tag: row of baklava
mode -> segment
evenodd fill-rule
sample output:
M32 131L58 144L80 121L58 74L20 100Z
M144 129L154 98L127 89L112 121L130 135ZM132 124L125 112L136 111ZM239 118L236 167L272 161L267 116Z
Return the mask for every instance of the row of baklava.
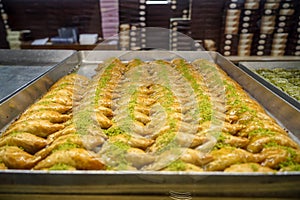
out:
M298 144L293 141L285 130L279 126L275 120L270 117L258 103L254 100L234 81L216 65L206 60L195 60L192 64L182 59L175 59L171 61L159 60L146 62L136 59L126 64L113 57L99 66L94 77L90 80L76 74L66 76L53 85L47 94L25 111L16 122L12 123L0 138L0 161L2 168L17 169L41 169L128 170L153 170L190 171L267 172L300 170L300 153Z

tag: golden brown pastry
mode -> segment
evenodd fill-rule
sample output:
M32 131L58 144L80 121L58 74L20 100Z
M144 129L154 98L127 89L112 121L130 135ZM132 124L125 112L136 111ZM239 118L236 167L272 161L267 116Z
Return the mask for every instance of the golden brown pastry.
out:
M298 149L294 149L287 147L278 146L274 146L272 147L268 147L263 149L260 154L264 157L265 157L264 161L260 164L263 166L269 167L274 169L278 169L282 167L286 167L290 166L291 167L295 165L298 165L299 167L300 161L300 152Z
M163 171L177 171L175 172L179 171L194 172L202 172L204 171L201 167L194 165L190 163L186 163L180 160L176 161L175 161L166 167L160 170Z
M248 145L249 141L249 139L247 138L234 136L230 134L222 132L221 132L219 136L218 137L219 143L221 143L223 145L229 145L233 147L244 148Z
M63 88L69 85L80 84L87 84L89 80L84 76L82 76L78 74L74 73L67 75L58 80L58 81L51 86L51 89L59 88Z
M236 164L232 165L224 170L224 172L260 172L267 173L271 172L273 173L276 171L268 167L261 166L260 164L256 163L243 163L241 164Z
M189 166L190 167L195 166L195 168L199 170L196 171L202 171L202 166L212 161L214 159L211 155L195 150L188 148L172 147L174 148L171 148L167 149L159 154L151 154L156 156L156 158L155 162L143 167L142 170L170 170L176 166L179 167L185 167ZM191 165L186 165L186 164L190 164ZM176 165L181 164L178 166Z
M125 143L134 148L139 148L144 150L151 146L153 144L154 140L145 138L143 137L132 136L124 134L120 134L112 136L111 135L110 140L111 142L120 141Z
M178 145L182 147L185 147L194 148L208 141L208 138L204 135L195 135L187 133L182 132L178 132L176 135L175 140Z
M71 119L72 115L70 114L62 114L54 110L40 110L38 111L34 111L36 112L29 113L22 115L21 116L18 120L18 122L29 120L39 119L43 120L47 120L53 123L61 123L65 122L70 119Z
M139 105L147 107L152 105L157 101L153 98L148 97L150 96L145 96L139 95L137 99L137 104L139 104Z
M135 120L139 121L143 123L145 125L151 121L150 117L143 113L135 110L133 114L134 114Z
M70 148L72 149L60 150L55 151L43 160L38 163L37 164L34 168L35 169L42 169L49 168L57 164L65 164L73 167L79 170L101 170L105 169L105 166L96 155L92 152L90 152L82 148Z
M27 132L35 135L41 137L45 138L49 135L64 128L64 125L62 124L52 123L47 120L44 120L36 119L34 120L28 120L15 123L14 123L12 127L8 127L10 128L3 134L5 136L15 132Z
M61 136L54 141L46 147L35 154L35 156L40 156L38 157L44 158L50 154L54 151L61 148L61 147L68 146L73 146L88 149L86 150L91 150L96 149L96 148L104 143L105 139L99 136L94 136L89 134L85 135L73 134L69 134Z
M107 129L112 126L112 121L106 116L101 112L96 112L92 114L93 119L98 123L101 128Z
M283 146L295 148L299 148L296 142L295 143L292 139L285 135L279 133L273 132L269 132L269 135L262 134L258 134L251 137L250 141L247 147L247 149L249 152L256 153L260 152L264 147L266 145L271 142Z
M228 167L234 164L240 163L255 162L259 162L263 161L264 157L265 156L253 154L246 151L245 150L231 147L224 147L218 150L214 150L209 154L212 155L214 160L206 165L204 166L205 170L210 171L222 171Z
M66 94L62 91L60 92L56 92L53 94L47 94L47 95L43 97L43 99L39 101L39 103L48 102L52 102L67 106L72 106L73 104L73 97L68 95L65 95ZM60 93L64 94L64 95L60 95ZM67 89L66 91L68 91Z
M224 121L222 131L227 132L234 135L235 134L244 128L245 128L245 125L239 124L232 124L225 122Z
M4 163L1 162L0 165L0 170L4 170L7 169L7 168Z
M129 148L126 153L125 155L125 159L135 167L138 169L155 161L155 157L151 155L146 153L142 150L137 148Z
M211 155L203 153L199 151L188 148L184 149L182 149L182 153L180 157L180 160L184 161L184 162L192 164L200 167L212 161L213 161L214 158Z
M63 114L66 113L72 109L72 106L68 106L57 103L56 103L49 101L44 101L42 102L38 102L29 107L24 113L25 114L29 113L32 114L34 112L42 110L53 110L55 111Z
M76 127L73 123L69 125L68 125L64 128L52 134L47 137L47 143L49 144L51 143L58 138L62 136L74 133L76 133Z
M241 133L237 133L242 136L247 136L252 133L250 132L255 132L255 131L263 129L275 132L280 133L284 135L287 135L287 132L285 130L275 123L271 121L266 121L258 119L253 118L253 120L248 123L245 129L242 130Z
M95 107L95 112L99 112L103 114L107 117L112 117L113 116L113 112L111 108L110 110L110 108L99 105Z
M33 154L37 152L39 150L43 148L47 145L47 140L45 139L26 132L16 132L3 137L1 137L0 140L0 147L3 146L16 146L21 147L25 151L31 154Z
M12 169L30 169L41 159L38 157L36 157L26 152L15 146L2 146L4 147L0 147L0 158L2 162L7 168Z

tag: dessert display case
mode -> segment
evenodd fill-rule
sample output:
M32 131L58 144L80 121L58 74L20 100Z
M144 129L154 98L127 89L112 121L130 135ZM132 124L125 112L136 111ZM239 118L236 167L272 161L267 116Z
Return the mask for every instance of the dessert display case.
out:
M279 198L296 198L300 195L298 186L300 182L300 172L293 171L289 172L262 173L260 172L250 173L212 171L208 172L160 171L135 171L85 170L67 171L25 170L6 169L0 171L0 197L13 199L23 197L28 199L39 196L48 199L70 197L77 195L82 199L91 199L101 197L111 199L145 199L178 198L194 199L233 198L237 199L258 198L270 199ZM57 63L32 80L17 86L17 90L0 103L0 111L1 115L0 126L2 131L30 105L45 93L50 86L56 82L59 78L76 70L78 74L89 77L93 76L98 65L102 63L109 58L116 57L125 63L136 58L144 61L163 60L169 61L179 57L191 62L197 59L204 59L215 63L233 79L240 84L247 93L261 104L271 116L273 116L282 127L287 130L289 135L296 143L300 144L300 128L299 124L300 116L299 109L262 83L251 74L236 66L218 53L214 52L178 51L174 52L164 51L81 51L79 52L70 52ZM36 59L39 67L43 61L33 54L25 57ZM17 52L10 52L10 58L21 52Z

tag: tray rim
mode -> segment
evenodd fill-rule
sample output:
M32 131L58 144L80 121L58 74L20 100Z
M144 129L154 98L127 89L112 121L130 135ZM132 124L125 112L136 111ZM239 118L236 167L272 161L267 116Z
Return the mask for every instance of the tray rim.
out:
M188 172L184 171L157 171L125 170L121 170L117 171L109 170L73 170L75 171L69 170L49 170L51 171L43 170L27 170L9 169L4 170L0 170L0 174L24 174L47 175L170 175L175 176L173 175L200 176L209 176L214 175L223 176L227 176L231 175L236 176L251 176L255 175L260 176L281 176L285 175L294 176L300 176L300 171L270 172L234 172L212 171L206 171L200 172L192 171ZM1 186L1 181L0 184Z

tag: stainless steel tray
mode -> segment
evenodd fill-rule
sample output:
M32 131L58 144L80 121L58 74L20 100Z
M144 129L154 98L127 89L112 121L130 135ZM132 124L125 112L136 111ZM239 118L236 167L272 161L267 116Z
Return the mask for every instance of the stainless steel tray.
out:
M239 63L239 67L245 71L253 77L258 81L265 85L268 88L285 100L289 103L294 106L299 110L300 110L300 102L293 98L283 91L276 86L269 82L263 77L255 72L255 70L260 69L272 69L276 68L291 69L300 69L300 62L298 61L287 61L285 62L241 62Z
M36 51L28 50L24 51L16 50L0 50L0 58L1 56L0 65L0 82L1 86L0 91L0 103L19 91L37 79L57 65L59 63L70 56L74 52L70 51Z
M71 50L0 50L0 95L0 130L7 124L22 112L37 99L46 92L49 87L61 77L67 73L78 64L78 58L76 52Z
M23 197L42 197L48 199L68 197L74 197L79 194L80 199L95 199L100 197L110 199L171 199L229 199L233 197L237 199L262 198L264 199L281 198L296 198L300 196L299 183L300 185L300 172L281 172L268 174L260 173L234 173L212 172L162 172L128 171L44 171L19 170L2 170L0 174L1 179L0 184L0 197L14 198ZM71 57L69 62L75 65L77 61L80 67L79 73L89 76L93 75L93 69L97 68L97 64L108 58L116 56L125 61L134 58L139 58L144 60L163 59L169 60L179 56L191 61L200 58L208 59L216 63L234 79L238 82L272 114L285 127L292 132L295 140L300 137L300 114L298 110L288 104L249 75L216 52L191 52L141 51L136 52L118 51L82 51L77 54L78 58ZM72 68L71 66L67 67L63 64L55 67L51 72L44 75L41 79L46 75L48 79L55 80L60 75L67 74ZM0 112L6 112L1 104L0 105ZM275 105L276 109L272 109Z

